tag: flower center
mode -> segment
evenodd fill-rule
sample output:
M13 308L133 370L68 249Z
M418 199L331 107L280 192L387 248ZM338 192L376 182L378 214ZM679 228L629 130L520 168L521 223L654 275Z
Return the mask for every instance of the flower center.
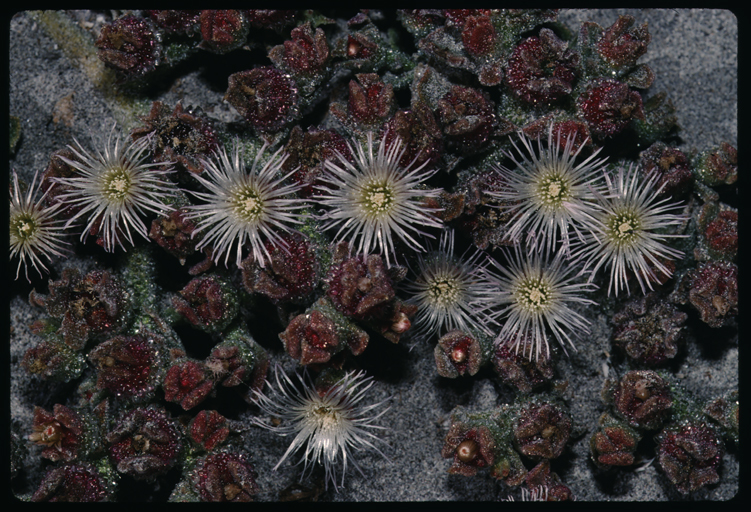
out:
M639 220L634 214L627 212L612 215L606 224L608 237L619 245L629 245L637 238L641 227Z
M430 299L433 303L441 305L450 305L456 303L460 294L460 289L457 285L456 280L444 277L436 277L428 283L428 288L427 292Z
M552 288L544 282L541 278L533 278L524 282L519 286L516 294L518 303L527 310L533 312L537 312L543 310L550 304Z
M235 212L239 218L247 222L252 222L256 221L263 215L264 209L264 202L260 194L254 188L244 188L235 194L232 202Z
M128 172L121 168L114 168L109 171L104 178L103 194L111 201L116 202L123 202L129 197L131 189L132 181L131 177Z
M362 206L366 213L373 215L378 215L390 212L393 208L395 195L392 187L387 182L367 185L362 192L361 201Z
M31 215L20 215L10 220L10 232L18 241L27 241L33 238L38 231L39 225Z
M559 208L565 201L571 198L571 190L566 180L562 177L556 174L549 174L542 177L537 184L537 196L542 204L549 207Z

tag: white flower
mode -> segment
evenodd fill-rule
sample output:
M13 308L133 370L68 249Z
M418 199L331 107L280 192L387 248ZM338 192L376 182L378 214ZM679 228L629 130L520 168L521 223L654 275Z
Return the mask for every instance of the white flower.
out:
M342 485L349 460L362 475L362 471L352 456L352 450L372 449L386 458L372 441L383 442L369 429L387 429L374 423L388 408L375 412L384 402L365 405L360 403L374 382L362 372L349 372L323 393L319 393L308 375L296 374L303 389L298 389L290 378L276 367L275 371L277 388L266 382L273 394L268 396L258 391L254 391L254 401L266 415L283 420L278 426L272 426L257 419L253 423L283 436L295 435L287 450L273 469L277 469L289 456L304 447L302 480L312 463L323 464L325 471L326 488L330 481L337 490L336 466L342 465L341 485Z
M580 246L573 252L573 257L584 259L585 269L594 264L590 276L590 282L600 268L606 266L611 266L608 296L612 289L616 296L624 287L629 294L628 271L632 271L643 292L648 288L652 291L652 283L658 281L653 268L669 278L673 272L660 260L670 260L683 257L683 253L664 244L665 239L686 236L678 234L665 234L663 230L672 226L679 226L687 220L686 215L680 213L681 204L668 202L669 198L657 199L663 187L655 188L660 175L655 174L644 180L640 179L638 169L631 166L627 172L621 167L614 180L606 174L608 196L598 196L598 213L590 232Z
M287 224L301 224L297 211L308 206L303 200L290 196L301 188L298 184L281 185L296 169L285 175L281 175L281 168L287 157L280 148L260 167L261 157L268 145L264 144L256 155L249 173L236 145L232 159L224 149L217 152L213 160L203 160L206 177L199 175L194 176L209 192L190 192L206 203L188 207L188 219L199 219L195 234L208 229L197 247L198 251L207 246L213 246L215 264L223 257L226 266L234 246L236 265L240 267L244 245L248 243L256 261L262 268L271 257L263 239L285 249L287 244L277 231L292 232Z
M552 123L550 123L546 148L538 137L536 153L530 140L520 130L519 135L524 151L512 140L512 144L520 156L520 160L510 153L505 153L517 165L514 170L503 167L494 167L506 180L506 188L488 194L511 204L501 207L514 214L510 221L506 238L517 241L521 240L521 234L526 233L528 247L546 252L552 251L558 239L562 239L564 252L569 248L569 228L580 237L584 236L579 227L588 227L593 222L592 215L594 211L595 191L600 190L605 159L596 159L600 149L578 164L574 163L585 144L574 150L575 133L566 140L561 153L561 132L554 139Z
M370 131L367 135L367 149L358 143L354 149L350 143L350 150L355 159L355 165L337 151L338 162L327 160L324 166L329 172L320 179L329 185L317 187L322 193L317 199L322 204L332 209L326 213L324 229L339 227L334 240L349 239L350 250L354 247L358 238L357 252L363 256L378 247L390 266L390 255L395 255L393 234L415 251L424 251L423 247L413 235L433 236L420 230L419 226L440 227L441 223L433 214L439 210L428 207L419 199L437 197L441 190L420 189L422 183L434 174L435 170L424 170L427 162L412 169L416 159L404 169L398 164L405 151L399 138L387 147L385 133L379 144L377 154L373 151L373 135Z
M15 279L19 277L21 266L24 266L26 278L30 281L28 274L28 267L30 263L42 277L42 270L48 271L42 260L42 256L49 260L51 255L62 256L67 249L62 246L68 243L62 241L64 220L55 220L55 214L61 205L60 203L50 207L43 207L44 200L51 189L50 187L40 198L36 198L42 181L37 184L38 171L34 177L25 197L21 194L17 173L13 170L13 189L10 193L9 228L10 248L10 258L19 255L19 262Z
M473 304L493 291L494 283L486 278L483 271L487 265L486 261L479 261L486 256L483 252L475 250L473 254L467 258L467 252L460 258L454 257L454 230L445 230L440 239L438 251L428 252L426 256L418 255L416 277L404 285L405 291L411 295L407 302L419 306L411 332L418 338L435 333L440 330L448 331L458 329L466 332L475 329L488 333L492 332L487 323L495 323Z
M75 156L75 160L60 156L63 161L78 171L80 175L72 178L55 178L54 181L70 188L59 196L63 203L81 209L65 224L66 228L75 223L79 217L88 216L88 221L80 238L84 242L93 228L99 231L105 251L112 252L116 246L124 247L121 234L134 246L131 230L148 239L147 229L141 217L147 211L160 214L173 209L164 203L164 199L174 196L174 185L166 179L166 175L174 171L170 168L164 168L164 163L147 163L149 138L145 137L134 143L127 144L116 137L113 144L114 125L103 153L90 154L74 139L77 148L68 146Z
M477 306L493 307L504 306L501 310L490 314L497 318L506 318L495 342L508 345L517 352L522 351L531 361L533 352L536 359L550 357L546 331L551 332L566 353L566 344L576 349L568 332L572 332L576 336L589 332L588 321L570 307L574 304L595 305L594 301L580 296L597 288L592 283L576 283L572 275L573 267L567 270L563 268L567 261L561 252L550 263L536 251L529 251L526 259L522 259L521 250L516 246L515 257L505 250L508 268L491 260L503 275L489 275L497 284L497 290Z

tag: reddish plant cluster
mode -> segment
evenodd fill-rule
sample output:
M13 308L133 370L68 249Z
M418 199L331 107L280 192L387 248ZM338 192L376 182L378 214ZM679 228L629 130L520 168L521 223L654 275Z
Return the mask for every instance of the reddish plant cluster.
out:
M244 12L239 10L203 10L200 14L200 30L202 41L197 47L220 54L227 53L244 45L248 36L250 25Z
M289 156L282 165L284 172L292 172L291 179L303 186L298 193L302 198L308 198L318 191L315 188L323 184L319 179L324 172L324 161L336 159L337 152L343 155L346 159L351 160L351 154L346 141L339 133L333 130L326 130L309 127L305 133L300 126L294 126L284 151Z
M157 244L170 254L179 259L181 266L186 262L187 258L196 252L196 247L202 238L201 234L194 236L196 228L195 221L187 218L187 211L184 207L171 212L166 216L161 216L153 220L149 233L149 237L154 240Z
M700 152L692 161L694 174L696 179L709 186L728 185L735 183L738 177L738 162L737 149L728 143L724 142L717 147Z
M212 453L200 459L190 474L190 482L193 489L198 495L200 501L207 502L246 502L253 501L253 496L259 491L255 480L257 475L245 454L231 451L223 451L218 453Z
M182 436L177 422L161 407L147 406L124 412L116 421L114 428L108 432L105 438L108 446L108 454L117 471L131 476L136 479L150 479L166 472L177 463L179 454L183 447Z
M330 49L324 33L321 28L312 29L309 21L292 29L290 35L291 39L285 40L283 44L273 47L269 52L269 58L276 66L294 75L310 76L322 72L330 57Z
M224 99L237 110L253 127L262 132L270 132L277 131L297 117L298 111L298 94L296 84L292 78L273 67L259 67L251 70L238 72L229 76L228 81L229 85Z
M44 446L41 456L54 462L61 461L70 461L79 457L79 451L85 452L92 447L84 446L89 439L85 437L87 427L84 420L78 412L60 404L55 404L51 413L39 407L35 407L31 433L27 438L38 445Z
M288 354L302 364L327 363L333 356L346 348L354 355L360 355L365 349L369 341L369 335L339 312L326 297L320 299L304 313L299 315L292 319L284 332L279 335Z
M440 338L434 352L438 374L444 377L453 378L466 374L475 375L486 360L485 356L488 352L477 337L459 330L454 330L447 333Z
M107 390L119 397L136 400L140 400L150 396L155 388L160 376L161 367L159 355L162 343L152 334L130 336L116 336L98 345L87 355L97 371L97 378L96 385L98 389Z
M239 306L236 291L228 282L216 275L207 275L194 278L179 292L180 296L174 296L172 300L173 306L191 325L208 332L219 332L226 328L234 319L238 312Z
M656 189L662 188L662 194L677 197L681 196L690 191L693 184L693 176L688 158L680 150L668 146L664 143L657 141L640 154L640 169L646 177L656 173L660 175L659 181L655 185Z
M269 298L274 304L293 303L305 303L319 282L319 265L314 244L302 234L296 232L290 234L286 233L280 236L286 247L266 242L266 249L272 258L262 267L256 263L252 252L242 263L241 269L243 286L251 293L259 293Z
M724 450L722 442L715 430L704 423L687 422L683 424L667 427L661 431L657 437L658 447L658 459L661 467L670 480L682 494L686 494L706 486L720 481L720 466Z
M659 365L676 356L679 344L682 340L683 334L683 327L688 317L686 313L679 311L675 305L667 300L661 298L657 292L652 292L647 295L630 301L611 318L614 325L613 339L616 345L624 350L630 358L644 365L651 366Z
M199 158L206 158L219 148L219 144L217 134L211 123L196 109L184 108L180 101L171 111L169 106L159 101L155 101L152 105L149 115L140 119L145 125L133 129L131 135L134 141L144 137L149 137L152 157L155 162L176 163L192 173L199 174L204 171Z
M163 50L157 33L151 21L148 19L131 16L118 19L103 27L99 37L96 42L98 56L106 65L119 71L129 78L142 76L156 69L162 57Z
M560 39L549 29L541 29L538 37L531 37L525 40L515 48L509 60L505 79L507 84L516 97L524 102L532 104L548 105L569 95L572 91L574 81L578 73L579 55L568 48L568 44Z
M214 382L211 371L205 362L188 359L181 359L171 365L167 371L162 384L165 400L179 404L186 411L192 409L201 403L214 391Z
M474 154L485 148L489 143L495 129L498 124L494 111L494 105L484 92L474 88L456 85L438 101L438 116L447 146L464 155Z
M510 347L504 344L499 344L495 349L491 359L495 370L505 383L513 386L523 393L529 393L549 382L555 376L551 358L542 358L531 360L522 354L511 351Z
M106 479L92 463L85 462L77 463L72 462L49 468L37 489L29 499L34 502L94 502L109 501L112 496L114 485Z
M735 264L728 262L710 262L702 264L686 273L681 280L674 293L676 302L683 304L690 303L699 313L701 320L711 327L718 328L733 322L738 313L738 268Z
M605 412L599 420L599 429L590 439L590 446L592 458L597 466L604 469L615 466L629 466L635 463L635 452L641 437L638 431Z
M539 402L532 401L522 405L513 424L514 445L522 454L535 460L556 458L561 455L571 434L572 424L571 418L565 410L553 402Z
M698 243L694 250L694 258L698 261L716 260L725 261L734 261L738 251L738 210L717 201L708 201L699 210L697 218L697 224L699 231L699 238Z
M630 89L628 85L617 80L605 78L592 81L585 91L577 99L577 106L580 116L587 122L590 131L595 137L602 138L611 137L623 131L632 119L645 119L641 95L637 92Z
M612 403L616 414L628 422L632 427L651 430L659 427L669 416L673 403L673 395L668 382L656 372L649 370L634 370L625 374L614 386L608 383L603 391L603 397L607 403Z
M35 290L30 293L30 302L34 305L44 307L51 318L59 324L58 332L68 346L75 350L81 350L87 341L95 337L115 333L125 327L130 315L130 306L127 293L119 280L107 271L95 270L83 275L76 269L66 267L59 281L49 282L49 296L38 295ZM41 320L32 325L32 331L40 333L50 330L50 320Z

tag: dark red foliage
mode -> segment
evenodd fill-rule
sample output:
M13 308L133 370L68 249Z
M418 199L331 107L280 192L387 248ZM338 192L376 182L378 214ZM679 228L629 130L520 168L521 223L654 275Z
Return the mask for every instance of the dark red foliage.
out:
M245 454L233 452L222 452L215 454L211 454L200 460L195 468L190 474L190 480L201 501L208 502L248 502L253 500L252 496L258 492L258 487L255 481L257 475Z
M623 348L629 357L641 363L649 366L662 364L676 355L683 333L683 325L688 318L685 312L679 311L673 303L662 299L656 292L652 292L645 296L631 300L612 317L614 328L613 338L617 346Z
M632 90L625 84L613 79L595 79L577 99L577 107L582 118L588 123L591 133L598 138L610 137L619 133L626 127L633 118L645 120L641 95L637 92Z
M285 173L294 171L291 176L294 181L304 186L298 193L302 198L308 198L316 192L316 187L323 184L318 178L324 173L324 161L329 160L335 160L337 152L341 153L345 159L351 160L351 153L348 145L344 138L337 132L332 130L322 130L315 127L309 127L307 132L303 132L301 126L295 125L292 130L285 151L288 157L281 166Z
M486 147L494 130L498 123L494 111L494 104L480 91L473 88L456 85L439 100L437 113L447 145L465 155L473 154Z
M365 259L360 255L349 257L346 244L342 243L337 246L334 255L334 260L326 280L328 284L327 294L337 309L346 315L358 319L371 318L378 315L380 311L395 297L392 281L380 255L368 255Z
M257 9L253 10L246 10L244 11L251 25L257 28L264 28L277 30L287 25L294 23L298 11L292 10L278 10Z
M513 426L514 443L518 450L523 454L536 460L557 458L563 451L571 433L572 423L568 414L559 406L553 403L539 403L532 402L523 405Z
M266 296L275 304L288 303L304 303L315 288L318 282L318 265L315 249L308 238L298 232L293 233L285 233L281 236L287 247L282 247L276 243L266 242L266 248L271 257L263 268L256 264L252 253L243 261L241 267L243 284L249 292L262 294Z
M292 78L273 67L259 67L248 71L244 71L233 74L228 78L229 86L224 98L257 130L272 132L277 131L297 116L298 104L298 94L295 82Z
M191 360L183 360L170 367L166 374L162 384L165 400L177 403L186 411L191 409L205 400L213 390L215 382L211 378L211 373L205 362Z
M227 419L215 410L201 410L190 422L187 430L191 440L205 450L210 451L215 447L224 442L230 432L227 426Z
M568 43L561 40L549 29L540 29L540 36L528 38L515 48L509 60L505 81L516 97L527 103L534 104L548 105L570 94L572 90L573 83L578 73L579 55L568 49Z
M142 76L156 68L159 63L162 51L161 45L151 20L129 16L114 21L104 26L96 42L98 57L109 67L116 69L128 77Z
M505 383L514 386L524 393L528 393L550 381L554 375L552 363L548 357L537 358L532 360L522 354L512 352L507 344L500 344L496 348L492 357L493 368L501 377Z
M497 444L489 428L485 426L472 426L460 421L454 421L451 426L445 438L441 453L443 458L453 458L453 462L449 469L449 473L467 476L474 476L480 468L492 466L496 457Z
M671 481L681 493L686 494L708 485L717 483L720 479L719 471L724 450L721 439L713 429L704 423L697 423L689 422L678 426L666 427L657 437L659 463L663 470Z
M235 317L238 311L236 293L232 287L222 279L214 275L206 275L194 278L179 292L181 296L173 296L172 300L173 306L186 320L196 327L211 332L218 332L228 326Z
M662 142L656 142L640 154L640 169L646 177L655 174L661 176L655 186L657 188L663 187L661 194L679 196L691 190L693 183L693 177L688 159L680 150L668 146Z
M89 358L97 370L97 388L105 389L120 397L133 398L143 397L154 389L159 368L157 357L158 350L153 337L137 335L133 336L117 336L100 344L89 353Z
M720 211L713 220L708 223L703 233L709 247L713 250L726 255L729 259L733 259L737 253L738 247L738 211L725 210L727 211Z
M472 15L465 18L461 36L463 45L468 54L475 56L482 56L488 54L494 49L496 40L496 33L492 23L489 17L484 15L472 16Z
M477 16L489 17L491 11L488 9L444 9L443 14L447 20L447 24L451 24L459 26L463 26L465 24L468 17Z
M699 311L702 321L715 328L721 327L733 319L738 313L738 268L735 264L727 262L711 262L701 265L696 269L689 271L683 278L679 289L684 288L688 290L686 299ZM685 303L686 297L681 297L683 303Z
M716 148L702 152L697 158L694 164L695 169L694 171L698 178L706 184L712 186L735 183L738 177L738 166L737 149L724 141Z
M647 48L651 39L646 21L641 27L631 28L636 20L631 16L619 16L618 20L606 30L597 44L597 50L606 61L617 68L630 68L636 65L636 60L647 52Z
M152 105L149 115L140 119L145 125L134 129L130 134L134 141L146 136L150 136L152 157L155 162L164 162L175 163L196 174L203 172L203 167L199 159L209 156L218 149L219 144L216 132L208 119L191 109L186 110L179 101L172 111L169 106L159 101L155 101Z
M479 370L482 363L482 348L479 341L474 337L459 330L455 330L447 333L440 338L434 352L438 373L444 377L454 378L463 374L475 375Z
M547 501L571 501L575 499L570 489L563 483L558 475L550 470L550 460L543 460L527 473L526 478L526 484L529 489L544 488L546 491Z
M606 400L612 401L618 415L627 421L631 426L642 429L653 429L658 428L670 413L673 403L672 393L668 383L656 372L649 370L636 370L626 373L614 387L610 396L605 396Z
M318 28L313 32L309 21L291 30L290 35L291 39L271 49L268 57L279 67L288 71L294 75L312 76L322 71L329 60L330 52L327 40L322 29Z
M111 494L110 489L93 464L84 462L82 463L68 463L58 466L48 468L44 478L37 489L31 497L32 502L93 502L108 501Z
M307 365L313 363L324 363L329 361L333 355L344 348L344 340L340 340L335 323L321 311L313 310L307 313L296 316L279 336L283 343L288 354L293 358L299 360L301 365Z
M46 446L42 450L41 456L55 462L62 460L69 461L78 457L81 447L85 450L89 447L81 446L84 442L83 436L85 431L85 425L83 420L77 412L61 404L55 404L51 413L38 406L34 408L34 414L32 426L32 433L28 436L29 440L39 445Z
M200 10L149 10L146 11L155 24L168 33L190 33L198 28L199 22Z
M182 436L177 424L164 409L153 406L126 411L117 421L116 425L105 437L109 446L108 453L118 472L127 474L137 479L149 479L165 473L177 462L182 446Z
M355 32L348 35L346 53L348 59L357 60L366 60L374 56L378 48L377 43L373 41L365 34L359 32Z
M82 349L88 339L98 335L115 333L126 324L130 313L128 297L119 280L107 271L95 270L83 276L74 268L65 268L60 281L49 282L50 295L43 297L32 291L29 299L44 306L50 316L61 321L60 331L66 343L75 350Z
M385 141L388 147L392 145L397 137L402 141L404 152L400 160L400 164L404 169L411 164L417 167L424 164L429 168L435 166L439 161L444 151L444 146L442 133L434 114L427 105L420 101L414 101L411 110L405 110L397 111L393 117L384 125Z
M196 247L203 236L192 236L196 228L196 224L194 220L188 219L186 215L188 211L185 207L172 211L166 216L162 216L153 220L149 234L149 237L154 240L157 244L170 254L179 259L181 265L185 263L186 259L196 251Z
M590 439L590 447L593 459L598 467L605 468L616 466L631 466L635 461L634 455L637 445L641 438L637 432L605 412L598 421L600 428Z
M368 126L380 126L391 114L395 107L395 103L392 85L383 83L377 73L355 74L357 81L351 80L349 84L348 114L354 119L357 124Z
M249 31L250 25L243 11L235 10L202 10L200 14L200 32L203 39L199 47L216 53L226 53L240 47L246 42Z

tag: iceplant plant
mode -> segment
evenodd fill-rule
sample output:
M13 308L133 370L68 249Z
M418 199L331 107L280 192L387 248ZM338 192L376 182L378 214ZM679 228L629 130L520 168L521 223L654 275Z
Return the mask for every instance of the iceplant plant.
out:
M298 463L304 463L301 481L314 464L323 465L325 472L325 486L332 484L337 491L343 483L349 461L363 475L362 470L352 456L352 452L370 448L388 460L375 444L384 442L370 430L385 430L386 427L376 425L377 421L389 408L382 408L384 401L364 405L363 402L374 381L363 372L349 371L339 380L324 390L317 389L306 369L303 373L296 373L299 386L277 366L275 370L276 387L266 380L271 392L270 396L260 391L254 391L253 400L266 415L283 420L279 425L273 426L257 418L252 423L282 436L295 436L288 448L273 469L277 470L290 455L304 448L303 458ZM341 463L341 480L337 486L337 468Z
M667 229L679 227L687 221L687 215L682 212L682 204L675 202L671 203L669 197L659 198L663 187L656 187L659 176L656 172L643 179L637 167L631 166L627 169L620 167L614 177L606 175L607 195L598 194L597 209L594 222L584 240L573 252L573 258L584 260L584 269L590 269L590 283L601 268L610 267L608 295L612 292L616 295L624 289L630 295L628 280L629 272L634 275L643 293L653 289L651 284L660 281L655 270L662 274L665 280L672 275L672 270L665 265L665 261L682 258L683 253L666 245L668 239L686 237L678 233L665 233Z
M521 148L515 141L511 141L519 157L510 152L503 152L516 164L513 169L502 166L492 166L502 177L505 183L501 190L487 193L509 204L499 206L513 215L508 224L509 228L505 236L507 240L526 243L531 249L549 253L554 249L558 240L562 242L562 250L569 251L571 229L580 240L584 236L581 228L588 228L594 221L596 193L604 194L603 181L605 159L597 158L601 147L577 164L576 161L586 144L586 140L575 149L576 132L563 141L560 129L554 136L552 122L549 127L546 145L538 137L536 151L531 140L522 131L518 132Z
M187 218L199 221L192 237L203 232L203 237L195 249L200 250L208 246L213 247L213 259L216 264L223 258L226 267L233 250L235 254L235 264L240 267L243 255L243 247L248 244L256 262L263 268L271 258L266 242L286 250L287 244L278 232L292 232L290 225L301 224L300 211L308 206L306 202L294 195L301 188L300 184L283 184L296 169L284 174L281 169L287 157L280 148L262 164L262 156L269 145L265 143L257 153L248 171L238 144L230 156L224 148L216 152L211 159L202 159L205 175L194 175L195 179L205 188L207 192L195 191L190 193L205 203L188 207Z
M410 333L416 339L423 339L433 334L458 329L466 332L473 328L491 335L492 331L490 324L496 323L481 309L472 304L492 292L494 285L483 272L487 265L487 257L484 252L469 249L460 257L454 256L454 229L445 229L440 237L438 250L434 250L418 255L417 267L414 271L415 277L404 285L405 292L411 296L406 302L419 306Z
M491 309L490 315L497 320L505 320L495 342L506 345L517 353L521 352L530 359L549 358L550 354L547 332L551 332L566 354L566 346L576 349L569 332L576 337L589 332L589 321L573 309L574 305L586 306L597 304L582 295L596 290L596 285L588 282L578 282L574 267L565 268L569 263L561 251L552 260L536 251L527 251L524 257L518 244L513 254L509 251L503 251L506 256L507 266L490 259L501 274L489 273L488 278L496 283L495 290L484 299L477 302L477 306Z
M13 170L13 187L10 192L9 221L10 259L18 255L19 261L16 276L17 280L23 265L26 278L30 282L28 271L29 263L33 266L42 277L42 270L48 272L42 258L49 260L54 256L63 256L67 249L68 243L63 240L64 231L62 225L65 221L56 219L55 214L62 205L58 203L52 206L45 206L44 202L47 195L52 188L48 188L41 196L37 197L42 182L37 182L38 172L34 174L34 178L25 195L21 192L17 172Z
M356 247L356 253L364 256L378 248L386 260L387 266L391 266L391 258L395 256L394 236L416 251L423 252L424 248L414 235L434 237L420 228L425 227L441 227L441 221L434 216L440 210L426 205L422 199L439 197L440 189L423 189L423 183L437 171L426 168L428 162L415 166L418 156L404 168L400 163L406 149L399 137L387 144L387 130L374 151L374 134L368 131L365 145L355 142L354 146L348 142L354 163L338 151L334 152L337 160L326 160L324 165L327 172L319 179L325 184L317 187L319 193L316 197L319 203L329 208L323 217L325 230L338 228L334 241L348 240L350 251Z
M68 146L75 158L58 155L63 161L77 171L75 177L63 178L53 178L54 182L64 186L65 191L57 197L63 204L80 210L64 224L66 229L77 223L79 219L86 218L86 223L81 235L81 241L85 241L90 233L98 232L105 251L113 252L117 246L125 248L121 235L133 246L132 230L148 240L147 228L141 217L147 213L162 214L174 209L164 201L175 195L175 186L166 177L173 171L169 162L148 163L150 137L145 137L135 142L128 142L115 135L116 124L113 126L103 152L90 153L74 138L75 146Z

